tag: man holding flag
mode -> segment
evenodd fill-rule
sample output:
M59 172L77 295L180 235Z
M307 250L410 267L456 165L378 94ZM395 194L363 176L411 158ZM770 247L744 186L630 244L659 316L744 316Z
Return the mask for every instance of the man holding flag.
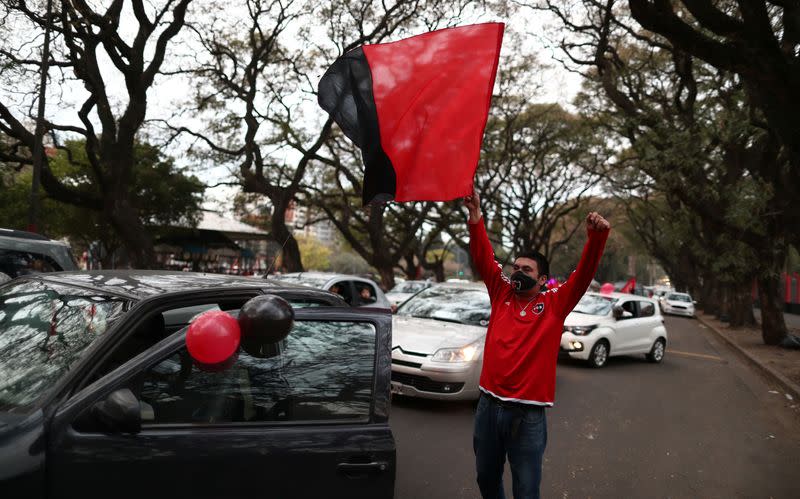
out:
M542 459L546 443L546 428L543 408L554 403L556 361L564 319L586 290L596 270L609 230L609 223L595 212L586 217L589 239L576 273L561 287L541 292L549 272L547 260L535 250L518 255L510 280L496 262L481 217L479 199L472 189L497 70L504 28L503 23L486 23L438 30L394 42L362 46L338 57L320 80L318 100L349 139L361 149L365 166L362 194L363 203L394 201L448 201L464 197L468 209L472 256L489 290L493 308L486 338L480 388L483 393L476 412L474 442L480 490L484 498L503 498L502 476L506 454L512 467L514 498L538 498Z
M510 278L504 275L501 265L496 261L482 218L479 197L474 193L463 200L469 212L470 253L490 295L491 313L485 343L482 369L479 386L482 393L476 410L473 443L476 460L478 485L484 499L504 499L502 478L506 455L511 467L514 499L530 499L539 497L542 461L547 439L545 408L552 406L554 401L556 364L564 321L587 289L597 269L611 225L595 211L586 217L588 239L576 271L559 287L542 291L542 286L547 282L549 271L547 259L537 251L525 251L516 257Z

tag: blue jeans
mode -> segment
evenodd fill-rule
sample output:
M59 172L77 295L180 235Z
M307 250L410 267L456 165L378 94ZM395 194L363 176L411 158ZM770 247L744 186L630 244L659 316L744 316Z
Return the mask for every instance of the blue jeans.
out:
M542 461L547 439L545 408L540 406L516 404L502 404L482 393L476 410L473 443L474 451L476 456L477 480L483 499L505 499L502 479L506 456L508 456L512 474L512 487L514 499L538 499L541 477Z

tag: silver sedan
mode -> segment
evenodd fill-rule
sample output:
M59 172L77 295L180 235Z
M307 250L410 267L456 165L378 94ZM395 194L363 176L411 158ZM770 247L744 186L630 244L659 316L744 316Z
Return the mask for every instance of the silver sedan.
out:
M477 399L479 395L478 384L482 366L484 344L491 309L489 296L483 283L441 283L420 292L401 305L393 319L392 348L392 393L423 398L450 400L468 400Z

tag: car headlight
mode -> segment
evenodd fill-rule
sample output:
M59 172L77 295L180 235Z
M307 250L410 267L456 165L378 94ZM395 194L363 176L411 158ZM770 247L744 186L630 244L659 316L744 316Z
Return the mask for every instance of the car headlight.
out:
M587 335L598 326L596 325L592 325L588 326L564 326L564 332L568 332L580 336Z
M443 348L436 351L433 355L431 359L438 362L469 362L477 358L482 347L479 341L459 348Z

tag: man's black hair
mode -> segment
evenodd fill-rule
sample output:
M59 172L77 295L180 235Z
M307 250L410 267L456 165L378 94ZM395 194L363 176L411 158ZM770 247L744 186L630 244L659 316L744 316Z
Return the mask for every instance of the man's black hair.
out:
M516 258L528 258L536 261L540 278L544 275L549 277L549 263L546 257L541 253L535 250L525 250L520 253L516 255Z

